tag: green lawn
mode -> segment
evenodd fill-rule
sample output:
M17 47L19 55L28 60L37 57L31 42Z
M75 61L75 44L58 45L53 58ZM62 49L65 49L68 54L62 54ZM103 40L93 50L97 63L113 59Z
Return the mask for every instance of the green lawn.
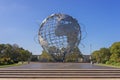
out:
M96 64L94 65L104 66L117 68L120 68L120 66L117 66L105 64Z
M10 67L14 66L18 66L23 65L28 63L26 62L25 61L22 65L22 62L19 62L19 63L6 65L0 65L0 68Z

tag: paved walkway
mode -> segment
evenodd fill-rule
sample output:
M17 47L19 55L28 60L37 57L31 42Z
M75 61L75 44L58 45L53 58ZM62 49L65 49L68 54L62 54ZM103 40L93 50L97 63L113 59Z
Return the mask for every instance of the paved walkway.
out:
M89 63L33 63L32 61L32 63L24 65L11 67L4 68L0 68L1 69L115 69L117 68L109 67L101 66L93 65Z

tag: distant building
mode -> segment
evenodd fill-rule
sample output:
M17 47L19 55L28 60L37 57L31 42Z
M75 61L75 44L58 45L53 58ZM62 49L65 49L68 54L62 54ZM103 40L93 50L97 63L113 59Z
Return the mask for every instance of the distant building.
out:
M39 61L40 59L40 55L32 55L31 60L32 61Z
M83 62L90 62L91 60L91 55L83 55Z
M78 58L78 62L82 63L83 62L83 58Z

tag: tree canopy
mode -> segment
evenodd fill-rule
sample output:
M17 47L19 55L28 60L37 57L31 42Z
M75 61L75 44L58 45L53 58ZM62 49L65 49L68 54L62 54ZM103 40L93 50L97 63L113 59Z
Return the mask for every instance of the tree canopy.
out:
M120 63L120 42L116 42L114 43L108 48L102 48L99 50L94 51L91 55L92 57L92 61L95 62L100 63L113 64Z
M0 44L0 64L11 64L16 63L20 61L25 61L29 60L27 59L31 57L30 56L33 54L27 50L24 49L20 47L16 44L10 45L12 44Z
M109 60L111 54L108 48L102 48L99 50L97 50L92 53L92 58L93 62L102 63L104 63Z
M110 57L110 61L116 62L120 62L120 42L115 42L115 44L114 42L110 48L110 51L112 55Z
M45 62L50 62L54 61L53 57L45 51L43 50L41 55L40 56L40 61Z

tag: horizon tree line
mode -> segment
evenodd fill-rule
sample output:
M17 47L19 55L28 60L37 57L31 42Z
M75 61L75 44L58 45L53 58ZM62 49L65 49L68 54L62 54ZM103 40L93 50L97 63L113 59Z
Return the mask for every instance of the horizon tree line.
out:
M21 47L20 47L16 44L10 45L12 44L0 44L0 65L8 64L12 64L17 63L21 61L23 64L24 61L28 61L32 54L32 53L27 50L26 50Z

